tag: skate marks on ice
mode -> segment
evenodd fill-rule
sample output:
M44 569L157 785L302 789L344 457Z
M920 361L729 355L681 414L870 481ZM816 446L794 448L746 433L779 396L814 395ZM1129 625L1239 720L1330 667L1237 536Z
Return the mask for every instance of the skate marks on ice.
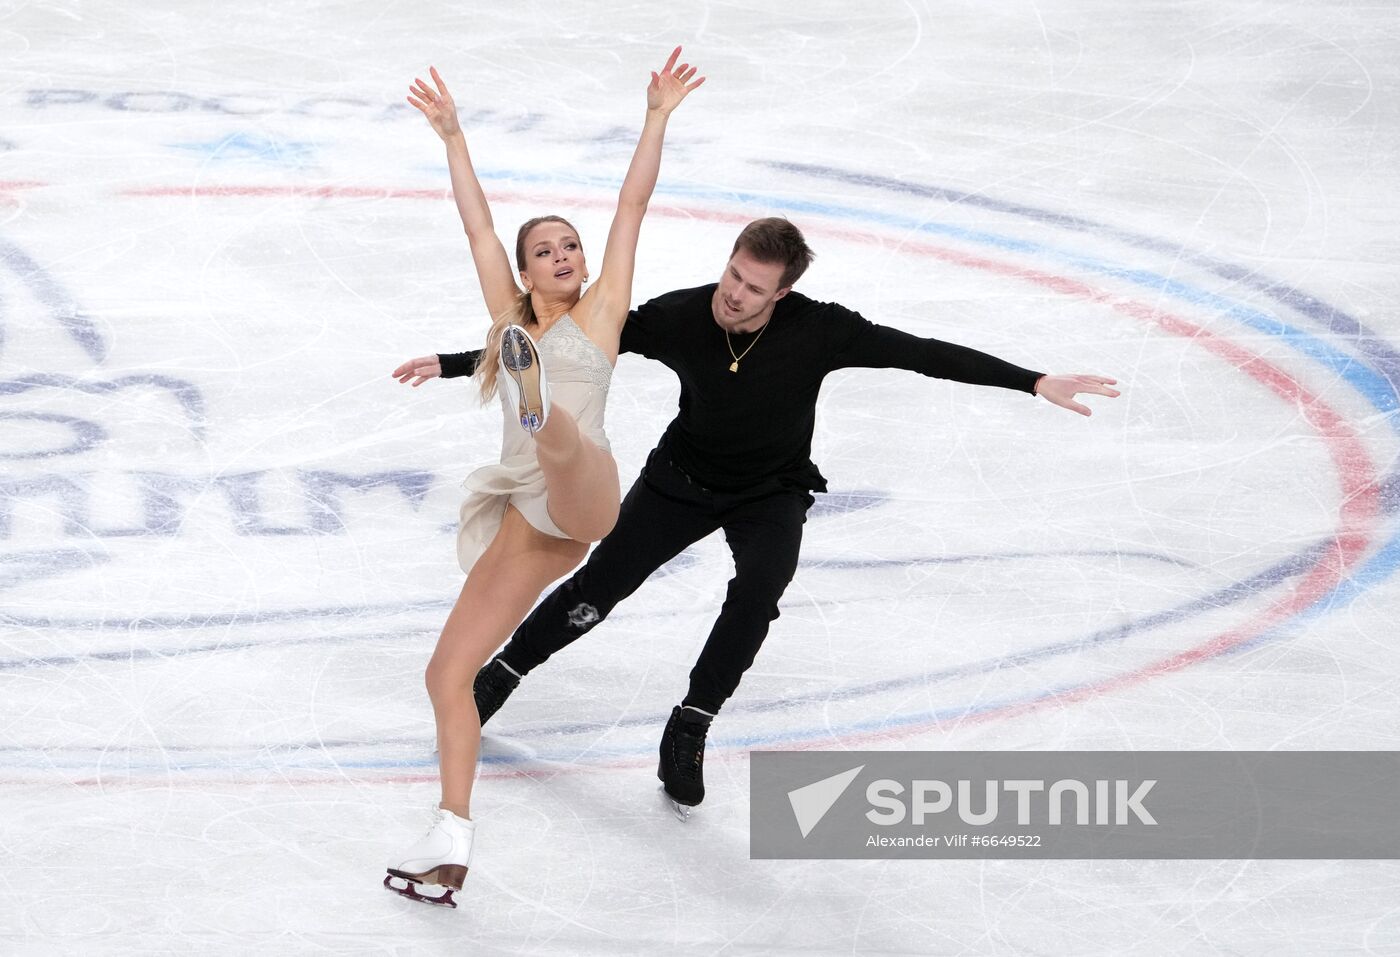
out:
M1182 666L1201 659L1206 654L1224 654L1267 639L1269 634L1281 634L1277 627L1290 616L1306 614L1309 609L1333 608L1335 595L1341 595L1344 581L1353 593L1388 576L1396 556L1382 547L1366 567L1370 578L1358 575L1349 578L1339 573L1351 571L1356 559L1368 545L1364 527L1375 510L1374 481L1367 470L1371 457L1354 441L1339 413L1330 412L1316 397L1302 392L1297 380L1282 372L1262 382L1276 393L1306 399L1315 418L1340 452L1333 458L1343 463L1344 487L1356 493L1345 500L1351 512L1343 516L1346 536L1315 537L1314 543L1259 570L1204 593L1202 597L1157 610L1136 620L1114 622L1111 626L1032 649L1009 650L1007 654L953 668L921 673L908 679L872 680L849 689L840 687L835 695L851 697L898 688L901 684L951 679L959 675L1001 671L1005 665L1020 665L1116 641L1136 633L1183 622L1196 615L1220 617L1217 613L1231 604L1244 604L1299 578L1310 585L1309 590L1290 607L1278 606L1253 617L1264 625L1249 636L1235 635L1227 643L1196 654L1158 660L1158 669ZM1376 376L1368 377L1343 349L1296 328L1290 327L1246 304L1230 303L1226 318L1247 320L1256 329L1263 325L1308 359L1321 358L1328 370L1347 369L1346 381L1378 410L1393 406L1393 392L1378 391ZM1207 295L1178 281L1164 282L1159 275L1139 269L1118 269L1112 278L1141 286L1155 281L1159 288L1196 307L1221 308L1218 294ZM431 479L376 475L360 478L361 486L376 484L398 488L412 504L422 504L422 489L431 485ZM977 711L965 705L958 705L935 712L912 715L906 725L926 724ZM998 555L938 558L880 559L875 561L909 566L924 563L997 560ZM981 707L984 713L1017 706L1036 699L1036 688L1006 697ZM1062 684L1043 682L1039 690L1039 699L1083 693L1086 689L1065 688ZM290 526L277 526L259 521L245 522L244 531L283 534L297 530ZM891 730L898 722L883 721L873 726L870 722L850 724L846 729L856 733ZM72 626L74 621L14 618L14 623L29 627ZM306 526L312 533L334 533L347 524L342 520L328 520ZM1190 563L1168 554L1145 552L1139 554L1168 566L1186 566ZM817 567L832 569L860 565L845 559L826 560L810 558L806 561ZM1242 356L1225 352L1220 356L1257 371L1261 364L1256 356ZM1103 549L1096 552L1110 562L1119 562L1133 550ZM151 621L155 626L187 624L198 615L175 615L164 621ZM231 620L213 613L205 619L212 625L232 624ZM1045 255L1039 245L1016 250L1017 254ZM80 660L80 655L57 656L46 664ZM1291 295L1284 298L1311 306L1317 301ZM1328 542L1340 542L1346 551L1338 556ZM1381 499L1387 511L1394 506L1394 496ZM253 499L246 493L230 498L244 503ZM1153 670L1150 662L1136 672L1142 676ZM959 236L959 241L980 241L981 236ZM353 610L342 607L333 611L347 616ZM271 616L293 616L298 613L271 612ZM1381 347L1368 340L1371 354ZM437 604L428 600L418 607L429 608ZM390 605L382 609L391 612L404 609ZM142 655L142 650L134 649L125 655ZM1070 291L1082 297L1083 290L1072 287ZM1038 553L1025 552L1020 555L1029 559ZM220 645L212 645L204 650L222 650ZM756 710L779 706L758 704ZM1045 684L1050 684L1054 692L1044 692ZM11 664L21 666L22 659L15 659ZM110 653L97 652L97 660ZM355 479L346 479L346 485L354 485ZM119 651L110 657L125 657ZM625 621L624 614L613 618ZM236 642L222 648L237 647ZM1339 315L1335 309L1327 315Z
M114 785L122 775L191 775L194 780L235 774L304 776L307 780L337 779L341 775L430 775L435 766L431 736L406 729L398 733L376 732L372 738L323 736L277 741L166 742L149 746L100 744L34 749L21 745L0 749L10 770L24 777L37 773L100 778ZM573 673L544 670L524 684L525 692L487 727L482 772L486 776L568 767L581 761L625 765L654 750L667 716L645 710L586 719L542 721L530 701L538 693L588 700L588 685L576 686ZM942 687L949 702L943 716L950 719L966 713L970 705L957 703L956 682L976 681L1100 644L1125 640L1135 630L1132 624L1116 624L1108 628L949 667L909 671L894 677L858 681L817 677L807 688L792 687L770 696L767 683L757 683L749 697L730 703L727 713L777 719L771 730L731 737L722 733L710 746L728 749L795 744L811 738L811 733L791 729L805 709L839 704L869 712L869 701L902 696L912 689ZM40 659L14 659L0 664L9 671L109 664L181 667L180 662L211 655L241 657L257 654L312 661L326 648L357 647L370 656L407 661L432 642L433 631L419 622L441 611L435 602L404 618L406 631L349 632L332 620L320 636L305 636L305 623L264 612L252 621L261 632L280 624L299 637L237 638L230 619L170 621L225 636L197 645L132 646L70 656L47 654ZM865 619L867 605L898 601L916 603L936 578L925 577L943 567L1015 566L1038 560L1058 567L1071 556L1058 551L1047 555L957 555L905 561L812 558L808 563L832 597L816 603L795 591L782 605L787 616L812 613ZM614 613L609 624L625 634L645 634L674 620L687 606L675 593L723 580L710 559L697 557L656 584L652 610ZM898 588L874 587L896 569L915 575ZM629 674L622 660L609 670L612 681ZM874 723L882 729L899 726L893 715ZM160 635L159 622L150 622L138 630ZM1149 556L1149 564L1184 565ZM841 581L862 583L846 592ZM1090 568L1102 555L1085 556Z
M1336 505L1347 494L1336 463L1379 463L1380 513L1390 519L1395 486L1387 414L1363 395L1373 373L1382 373L1389 341L1342 328L1343 313L1289 294L1266 273L1326 277L1349 229L1343 190L1364 191L1382 179L1312 177L1307 125L1333 136L1378 168L1386 131L1349 122L1306 103L1252 131L1235 126L1238 141L1280 160L1263 172L1265 200L1283 199L1290 159L1308 181L1296 199L1327 214L1317 255L1196 214L1262 167L1213 150L1216 118L1266 119L1251 99L1299 76L1298 66L1353 20L1377 21L1375 9L1269 11L1154 5L1135 15L1144 24L1190 24L1127 40L1156 77L1090 91L1092 73L1111 70L1108 40L1077 32L1066 11L1099 18L1101 9L1072 4L1047 18L1044 48L1035 29L1008 58L1016 16L951 8L936 32L917 15L889 34L864 10L838 46L805 35L819 30L752 10L742 13L806 49L848 53L850 88L825 101L830 119L791 125L796 108L771 111L773 124L794 145L828 138L823 170L753 175L736 149L706 151L703 175L662 177L690 185L758 186L737 202L672 191L684 221L659 214L648 221L656 262L677 260L705 238L705 221L731 236L736 219L758 207L812 224L826 264L854 263L860 246L884 256L860 259L849 279L811 281L876 320L998 352L1024 341L1021 361L1079 359L1128 373L1124 407L1092 424L1101 431L1058 434L1058 448L1016 449L994 396L964 397L921 381L908 389L852 374L824 410L820 462L838 485L866 484L888 489L890 504L861 514L810 524L806 563L740 696L716 725L722 792L690 827L673 827L669 804L656 805L649 763L672 699L723 591L723 546L699 552L612 617L588 662L561 660L533 677L487 739L483 774L516 777L490 787L521 843L472 874L474 896L429 910L377 890L384 823L405 792L432 792L431 731L420 675L450 591L434 569L396 576L382 562L411 548L442 551L444 519L417 513L399 486L340 490L342 531L319 531L314 491L298 459L199 461L229 429L216 374L192 374L162 354L155 364L128 349L107 370L58 324L49 325L80 362L56 368L78 378L95 369L94 381L171 374L200 387L207 441L200 447L177 396L153 382L100 393L54 382L0 398L0 409L67 416L106 430L86 450L0 464L0 477L27 481L10 511L13 535L0 543L0 678L21 719L0 762L26 765L19 779L84 780L85 788L17 792L24 829L12 845L21 861L48 869L65 886L89 878L91 859L112 859L134 876L84 900L13 887L11 912L21 933L99 939L97 949L244 951L269 945L338 950L460 946L464 920L481 919L475 947L564 953L1383 950L1394 937L1392 874L1381 867L951 865L937 873L904 867L744 864L741 758L744 748L797 745L898 729L919 739L917 721L989 720L1057 691L1071 697L1090 679L1142 669L1246 628L1202 652L1222 656L1275 644L1246 660L1064 710L1085 720L1062 738L1058 722L1007 722L979 739L991 747L1058 746L1100 720L1123 746L1291 746L1294 728L1323 728L1308 741L1347 745L1395 709L1366 696L1358 631L1382 644L1378 614L1390 591L1365 592L1388 577L1386 538L1359 508L1338 520ZM402 127L386 115L370 75L353 71L360 40L374 45L384 36L338 43L359 14L378 25L377 11L337 7L338 27L294 32L350 51L326 60L321 102L277 113L279 98L248 80L249 55L261 69L285 46L254 31L204 48L217 78L197 71L189 45L157 48L169 68L202 84L170 119L202 121L177 134L153 108L182 94L154 93L164 74L116 101L145 110L107 113L88 121L122 131L161 130L145 144L158 185L180 178L185 150L166 165L150 145L215 143L220 165L187 166L202 199L150 198L159 211L203 221L221 242L247 223L250 238L223 246L222 261L242 255L258 279L291 268L269 261L332 221L356 241L296 264L304 283L240 298L249 315L272 298L315 312L376 298L376 322L348 326L332 349L359 337L366 347L293 399L333 425L333 414L315 403L333 394L340 401L353 365L371 351L397 355L384 320L410 323L426 350L457 334L454 322L423 320L447 287L426 275L397 269L392 238L442 228L441 171L402 182L413 157L395 152L390 170L348 167L349 150L325 148L325 171L297 166L296 143L367 143L358 155L378 157ZM954 122L933 133L931 123L873 91L891 58L860 66L860 55L892 51L925 62L944 26L986 25L936 79ZM1136 169L1143 157L1117 137L1163 101L1181 137L1157 125L1162 147L1201 146L1222 177L1169 156L1143 163L1138 192L1055 191L1076 178L1076 144L1102 145L1103 168ZM1066 286L1058 309L1054 290L1030 281L1031 272L1177 312L1208 333L1247 346L1299 384L1291 400L1246 381L1241 364L1202 348L1207 338L1174 335ZM329 469L361 478L408 467L430 476L423 512L448 515L456 458L361 446L341 454L310 443ZM947 408L972 417L945 453L884 459L860 433L888 434L890 406ZM1157 211L1176 233L1241 259L1233 278L1179 247L1151 249L1099 230L1097 223ZM107 83L115 92L138 82L52 72L27 81L53 106L43 116L82 134L86 95L62 88ZM1084 459L1124 464L1104 484L1128 478L1131 495L1096 499L1055 478L1054 459L1086 443ZM168 458L97 462L124 441L125 414L162 424L185 444ZM559 152L539 149L541 127L586 140L585 114L509 132L494 120L485 157ZM1327 440L1307 429L1318 395L1362 440L1368 456L1319 452ZM1014 213L975 203L1050 194L1080 219L1020 227ZM996 508L1021 518L1028 536L1044 530L1061 541L979 538L950 525L965 508L996 529ZM41 418L10 419L40 441L8 447L62 452L80 439L75 426ZM485 45L502 44L514 86L518 24L493 14L474 32ZM1229 465L1230 437L1207 426L1198 442L1192 410L1241 423L1235 439L1239 461L1254 456L1259 468ZM972 280L948 252L1024 271L1001 285ZM839 97L858 98L872 135L862 151L842 144L850 129ZM1040 249L908 227L916 218L940 219ZM965 504L925 493L901 473L928 475L974 500ZM32 286L0 278L0 313L37 298ZM970 110L1013 85L1025 109L1015 114ZM1149 194L1155 176L1184 186L1177 210ZM552 171L499 188L563 193ZM289 883L325 888L326 874L353 875L331 894L287 895ZM899 170L968 186L940 198ZM1030 451L1015 482L990 464L1000 455ZM254 95L228 98L225 127L207 104L232 83ZM422 37L388 40L389 59L422 55ZM81 812L83 847L50 822ZM602 773L549 786L566 761ZM655 424L616 404L619 433ZM1107 273L1053 254L1052 245L1115 267ZM22 160L33 131L6 129L17 150L5 156ZM969 142L987 145L986 168L967 170ZM899 191L850 181L831 172L896 180ZM656 289L693 284L698 277L660 271ZM199 254L198 284L214 281L221 263ZM328 297L317 270L341 270L346 281ZM101 488L121 487L124 511L104 508ZM460 439L461 402L438 427ZM1167 51L1190 51L1190 84ZM1096 95L1080 116L1067 86ZM1246 725L1250 709L1294 716ZM1136 271L1223 295L1226 304ZM1329 74L1323 88L1340 91L1352 72ZM10 330L0 362L14 359L20 341ZM797 207L791 199L831 199L827 210ZM369 201L343 216L358 182ZM1265 228L1289 228L1282 202ZM146 20L147 37L181 22ZM1103 535L1076 537L1094 520L1104 519ZM109 333L103 313L73 309ZM726 31L762 43L764 28ZM925 290L901 283L898 273L918 273ZM320 580L297 572L297 564L320 564ZM759 79L735 47L734 68ZM712 7L713 27L739 14ZM928 247L927 255L900 252L906 240ZM376 286L349 272L384 272ZM1218 737L1179 728L1216 724ZM1279 529L1251 530L1244 513ZM191 548L195 526L216 529ZM389 577L385 589L349 580ZM0 373L9 382L44 368ZM392 191L421 186L422 201ZM184 583L160 567L187 567ZM401 533L376 539L375 522ZM1063 554L1072 543L1100 556ZM1297 665L1295 685L1275 673ZM892 467L872 476L862 460Z
M855 613L843 618L842 605L883 604L901 609L880 621L902 641L929 641L929 621L938 622L939 666L845 675L803 674L744 706L753 714L793 717L793 712L938 686L941 705L827 722L773 722L733 748L916 730L939 722L1014 713L1038 702L1073 700L1290 635L1290 625L1335 609L1392 573L1398 540L1377 538L1378 521L1395 509L1395 473L1376 474L1395 440L1364 429L1364 415L1388 415L1397 406L1390 375L1398 358L1385 339L1320 299L1242 266L1080 217L907 180L832 167L756 160L774 175L766 191L740 192L690 184L665 184L677 205L655 211L661 226L726 233L758 206L798 217L840 257L874 255L951 270L969 298L1026 289L1029 301L1057 297L1085 317L1073 336L1078 348L1106 341L1105 359L1131 357L1140 344L1128 327L1154 335L1140 373L1155 376L1154 361L1210 382L1224 369L1236 375L1225 399L1252 410L1287 411L1290 421L1263 416L1268 469L1229 468L1223 456L1212 463L1220 508L1205 519L1236 522L1235 505L1224 500L1233 481L1251 512L1283 498L1259 476L1331 469L1343 507L1330 515L1312 508L1294 530L1229 554L1164 519L1152 541L1111 534L1118 546L1085 551L1084 579L1116 593L1076 621L1067 613L1049 640L1023 633L975 656L943 657L946 647L983 638L960 625L978 618L973 594L948 618L916 592L962 586L956 574L917 578L918 569L1023 562L1021 574L991 572L988 579L1031 608L1044 601L1017 581L1057 571L1052 547L988 554L954 546L947 555L886 557L898 540L855 522L822 540L815 527L801 574L783 608L788 621L806 615L800 634L868 639ZM330 603L310 636L297 620L323 611L307 603L262 601L255 612L203 607L140 615L102 606L86 616L33 613L53 592L40 593L5 615L9 625L60 633L41 654L9 656L6 670L112 662L172 664L181 657L221 653L308 653L318 645L382 644L402 621L404 635L422 643L441 600ZM363 529L339 498L386 493L400 516L415 516L446 480L435 473L381 470L316 476L283 469L231 474L222 468L214 476L127 471L137 518L95 530L103 552L15 553L14 566L37 570L42 580L100 577L131 550L191 521L180 509L182 479L216 490L240 543L261 542L287 552L323 536L358 536ZM79 476L55 473L12 490L17 501L45 496L59 503L64 524L86 532L94 526ZM1128 495L1075 504L1162 515L1152 484L1163 476L1139 459L1128 464ZM72 296L30 284L28 296L44 302L72 343L96 342ZM354 767L367 773L418 768L417 757L375 755L368 739L347 766L328 756L322 767ZM95 431L49 445L47 459L81 460L112 443ZM844 444L853 441L848 425L877 419L884 403L845 414L840 398L822 413ZM617 721L548 722L538 730L583 735L653 721L648 715ZM653 614L615 614L610 622L624 627L693 612L693 605L666 594ZM440 197L441 189L373 193L397 207ZM290 488L300 522L287 520L265 504ZM811 201L812 186L835 181L850 189L837 201ZM1192 421L1170 419L1170 407L1145 424L1144 433L1163 426L1174 436ZM1027 502L989 484L983 510ZM603 761L644 754L651 744L640 741L598 754ZM258 188L215 183L219 197L256 199ZM143 383L176 397L199 394L195 383ZM150 202L173 202L193 194L183 187L150 191ZM1118 671L1117 685L1073 678L1107 666ZM107 648L63 634L75 628L97 631ZM498 180L535 183L529 170L500 170ZM15 400L36 395L39 382L16 380ZM237 562L257 565L274 549L249 549ZM333 750L357 750L353 734L334 738ZM702 561L696 568L697 592L716 565ZM615 183L600 176L585 184L603 196ZM893 493L903 521L918 505ZM67 381L41 384L89 400ZM365 616L389 618L389 628L363 628ZM273 746L271 766L300 746ZM27 276L34 257L6 259ZM896 571L910 578L907 590L888 587ZM935 327L891 319L917 332L940 334ZM333 190L315 215L335 215ZM335 623L356 620L358 635L347 636ZM217 631L215 640L187 640L203 628ZM1239 540L1258 531L1237 520ZM1307 441L1324 454L1293 453ZM1031 327L1031 339L1045 343L1047 330ZM883 557L851 560L850 550ZM1228 436L1203 439L1225 449ZM990 432L1007 431L993 414ZM973 226L960 212L976 206ZM509 130L527 140L539 131ZM85 353L106 354L100 341Z

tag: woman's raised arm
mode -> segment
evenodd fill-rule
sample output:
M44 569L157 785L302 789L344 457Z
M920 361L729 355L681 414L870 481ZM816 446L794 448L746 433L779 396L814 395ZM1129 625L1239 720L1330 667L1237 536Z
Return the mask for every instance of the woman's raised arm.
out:
M418 77L409 89L408 102L422 113L445 143L454 198L466 232L488 311L493 317L511 308L520 292L506 251L495 231L488 203L473 168L465 137L458 120L455 104L444 82L434 67L430 67L433 88Z
M619 331L626 318L630 305L636 249L641 225L657 180L666 126L670 114L688 95L705 81L705 76L694 79L697 69L686 62L676 66L682 49L677 46L660 72L652 72L647 92L647 112L643 129L619 194L617 209L609 232L601 274L587 295L593 316Z

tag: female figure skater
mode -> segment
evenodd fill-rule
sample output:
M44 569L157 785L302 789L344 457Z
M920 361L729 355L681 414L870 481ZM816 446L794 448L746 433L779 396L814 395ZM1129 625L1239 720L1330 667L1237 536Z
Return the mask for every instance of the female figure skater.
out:
M591 542L601 539L617 521L620 496L618 473L603 428L604 406L621 330L629 312L635 253L640 226L657 179L666 125L670 113L704 80L690 64L678 64L678 46L659 73L651 73L644 127L622 186L597 282L582 292L589 271L576 230L560 216L528 220L518 231L515 252L519 288L474 170L451 96L437 71L431 68L432 87L417 77L407 100L424 115L446 145L454 197L464 225L492 325L478 373L484 399L500 391L506 420L501 463L474 471L465 484L471 493L462 508L457 557L468 577L442 631L426 672L426 683L436 718L442 798L429 834L390 861L384 886L411 898L455 907L452 891L461 888L469 866L474 829L469 807L482 732L471 686L478 671L524 617L546 586L579 565ZM417 894L419 883L448 888L439 898ZM429 360L417 358L394 370L397 378Z

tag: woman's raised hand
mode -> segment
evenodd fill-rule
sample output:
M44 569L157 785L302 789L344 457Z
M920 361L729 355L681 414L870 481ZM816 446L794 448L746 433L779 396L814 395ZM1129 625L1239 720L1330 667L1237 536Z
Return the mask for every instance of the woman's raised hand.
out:
M445 140L461 132L454 102L444 82L434 67L430 67L430 75L436 88L432 88L420 78L415 77L415 83L409 89L408 102L423 114L440 137Z
M647 105L649 110L656 110L669 115L690 92L702 85L706 78L702 76L692 81L698 69L687 63L676 65L681 52L679 45L672 53L660 73L651 72L651 82L647 89Z

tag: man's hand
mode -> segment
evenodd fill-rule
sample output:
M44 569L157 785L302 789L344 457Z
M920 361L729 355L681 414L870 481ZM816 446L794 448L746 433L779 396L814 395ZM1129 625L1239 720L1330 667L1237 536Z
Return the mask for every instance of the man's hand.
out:
M1054 404L1086 416L1092 416L1092 409L1073 400L1080 393L1096 394L1117 398L1121 392L1109 387L1115 385L1117 380L1095 375L1044 375L1036 383L1035 392Z
M435 354L408 360L395 369L392 374L400 383L407 383L413 380L411 384L416 388L424 382L441 375L441 367L439 357Z

